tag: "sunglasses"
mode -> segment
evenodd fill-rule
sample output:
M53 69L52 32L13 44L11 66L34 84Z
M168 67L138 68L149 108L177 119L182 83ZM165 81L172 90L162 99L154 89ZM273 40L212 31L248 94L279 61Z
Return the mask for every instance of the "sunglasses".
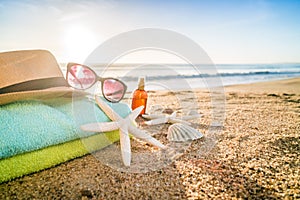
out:
M75 63L68 63L67 68L67 73L66 77L68 85L76 89L83 90L85 90L93 86L97 81L101 81L101 90L104 97L107 101L114 103L118 102L123 98L126 91L127 87L123 82L117 79L113 78L103 78L98 76L92 69L87 66Z

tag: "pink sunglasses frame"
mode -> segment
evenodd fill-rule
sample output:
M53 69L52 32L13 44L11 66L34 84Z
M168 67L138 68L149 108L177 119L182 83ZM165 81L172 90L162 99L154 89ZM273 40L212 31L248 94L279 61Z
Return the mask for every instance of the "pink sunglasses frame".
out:
M71 62L67 64L67 69L66 76L67 84L71 87L76 88L74 89L85 90L91 88L96 82L100 81L101 83L101 91L104 98L108 101L114 103L116 103L122 100L126 92L127 88L126 84L124 83L120 80L115 78L109 77L104 78L97 75L96 72L89 67L85 65L80 64ZM77 88L73 86L69 82L69 73L76 79L77 79L76 75L73 73L71 69L74 65L78 65L83 67L87 69L91 72L92 72L95 77L95 81L85 88ZM124 89L121 98L116 100L108 98L106 94L104 92L104 84L106 80L113 80L121 84L122 85Z

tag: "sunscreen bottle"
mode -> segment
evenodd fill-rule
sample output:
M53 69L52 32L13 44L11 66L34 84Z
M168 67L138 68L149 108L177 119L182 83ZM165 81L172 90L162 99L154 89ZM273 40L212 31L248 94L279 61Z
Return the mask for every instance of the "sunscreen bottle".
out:
M144 90L145 86L145 78L139 78L138 88L134 91L132 100L132 104L131 107L133 111L136 107L144 106L143 110L141 111L140 115L145 114L146 110L147 100L148 96L146 91Z

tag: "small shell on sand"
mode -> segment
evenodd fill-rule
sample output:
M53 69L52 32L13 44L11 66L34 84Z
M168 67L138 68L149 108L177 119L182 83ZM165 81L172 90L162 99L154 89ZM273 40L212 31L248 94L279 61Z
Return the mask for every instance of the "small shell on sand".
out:
M195 140L200 138L204 135L197 130L185 124L179 123L175 123L168 128L168 133L167 137L169 141L176 142L182 142L191 140Z

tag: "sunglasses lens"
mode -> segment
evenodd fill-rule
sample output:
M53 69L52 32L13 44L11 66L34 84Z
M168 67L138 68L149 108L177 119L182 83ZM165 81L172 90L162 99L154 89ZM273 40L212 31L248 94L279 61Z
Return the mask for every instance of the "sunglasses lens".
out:
M96 81L96 77L95 73L88 68L85 67L81 65L73 65L68 71L67 78L68 84L72 87L74 88L83 90L88 88L92 86Z
M123 97L126 89L124 85L120 81L112 79L105 79L103 83L103 94L108 101L112 102L116 102L120 101Z

